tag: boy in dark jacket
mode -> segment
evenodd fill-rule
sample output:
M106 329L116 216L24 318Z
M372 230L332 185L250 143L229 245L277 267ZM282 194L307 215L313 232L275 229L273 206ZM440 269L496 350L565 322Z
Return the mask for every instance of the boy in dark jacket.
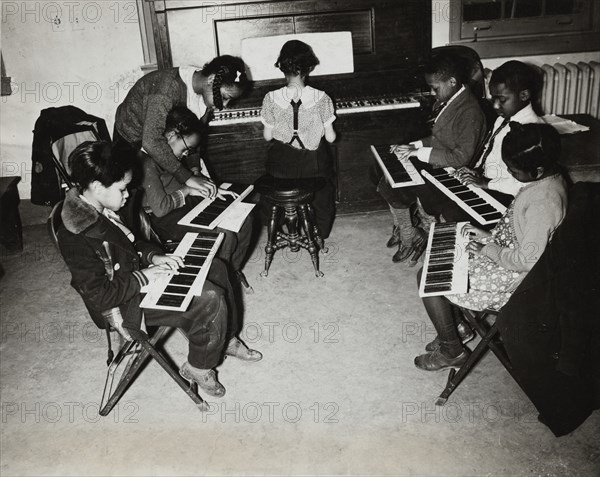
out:
M101 326L107 321L127 337L142 338L141 288L164 274L174 273L184 265L181 257L162 255L162 250L152 244L137 240L118 214L128 198L127 186L132 176L131 163L124 158L117 160L111 155L111 144L106 142L87 142L79 146L69 158L72 179L78 185L67 193L61 216L64 225L58 229L59 248L72 274L72 285L82 297L94 321ZM144 311L145 323L149 326L167 325L182 328L189 339L188 360L179 371L183 376L196 382L209 395L219 397L225 395L225 388L217 379L214 369L221 361L224 353L249 361L257 361L263 356L257 351L248 349L236 336L238 329L237 320L229 320L227 301L232 296L224 263L215 258L201 296L195 297L185 312L148 309Z

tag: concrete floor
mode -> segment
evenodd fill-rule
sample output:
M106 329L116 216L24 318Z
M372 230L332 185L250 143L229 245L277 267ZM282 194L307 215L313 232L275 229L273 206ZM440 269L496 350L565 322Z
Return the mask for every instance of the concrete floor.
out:
M245 269L256 293L245 296L245 328L241 338L264 353L262 362L251 364L229 359L220 369L220 379L228 391L223 399L210 398L211 409L203 415L156 363L149 364L108 418L97 415L106 367L105 337L88 319L81 300L69 284L70 276L41 225L25 227L26 248L22 254L1 257L5 275L0 282L1 314L1 407L0 476L129 475L409 475L413 476L600 475L600 413L596 413L573 434L557 439L538 421L535 409L493 355L488 354L442 408L433 404L445 383L447 373L424 373L414 368L413 359L435 335L416 292L415 270L390 262L392 252L384 246L391 228L388 213L338 217L329 245L330 253L321 259L325 278L315 279L307 254L277 253L268 279L258 277L264 260L261 248L255 251ZM166 348L178 363L185 359L186 342L176 333L167 341Z

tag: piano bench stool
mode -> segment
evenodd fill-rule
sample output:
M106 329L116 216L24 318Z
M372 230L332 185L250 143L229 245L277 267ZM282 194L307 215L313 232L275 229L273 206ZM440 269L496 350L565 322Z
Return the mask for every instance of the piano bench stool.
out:
M270 213L267 225L268 231L267 243L265 247L265 267L260 276L267 277L269 269L276 251L288 247L291 251L296 252L302 248L309 252L314 268L316 277L322 277L323 273L319 269L318 250L328 253L315 222L311 205L315 192L325 186L325 179L321 178L299 179L278 179L266 174L258 180L255 185L256 190L261 193L261 198L269 207ZM282 229L285 223L287 233Z

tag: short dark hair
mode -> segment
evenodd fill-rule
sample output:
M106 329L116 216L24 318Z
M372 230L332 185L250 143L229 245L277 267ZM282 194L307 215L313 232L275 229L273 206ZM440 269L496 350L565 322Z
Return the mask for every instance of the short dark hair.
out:
M103 186L108 187L124 178L127 172L133 172L133 160L131 156L125 154L121 155L113 155L112 144L106 141L88 141L81 144L69 155L68 162L71 172L71 178L77 185L81 191L87 189L90 184L95 181L99 181Z
M181 136L187 136L194 133L203 134L204 126L201 120L190 110L186 106L180 105L175 105L169 112L166 119L165 129L165 133L172 131Z
M214 73L215 76L212 84L214 103L218 109L223 109L223 102L220 90L221 86L237 86L242 92L249 86L249 80L246 73L245 64L241 58L229 55L223 55L215 58L210 62L204 65L201 71L202 75L207 77Z
M490 85L497 85L503 83L514 93L520 93L521 91L528 90L532 96L536 93L537 87L537 80L535 71L532 67L522 62L516 60L512 60L504 63L493 71L490 81Z
M551 125L534 123L528 124L522 124L513 121L509 122L510 130L503 140L501 149L502 157L505 162L513 164L520 169L528 173L535 171L539 167L543 167L547 170L556 170L560 159L561 149L560 137L557 131Z
M460 84L464 84L466 80L466 73L462 63L456 56L448 52L438 52L430 57L429 61L425 65L423 69L423 73L439 76L442 81L447 81L452 77L456 79Z
M312 72L319 62L311 46L299 40L290 40L283 45L275 65L278 68L286 75L305 76Z

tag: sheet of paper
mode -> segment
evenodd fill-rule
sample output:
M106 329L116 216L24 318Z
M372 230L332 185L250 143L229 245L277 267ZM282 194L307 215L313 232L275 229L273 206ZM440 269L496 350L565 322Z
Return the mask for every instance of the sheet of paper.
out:
M238 233L243 223L246 218L251 212L255 205L251 203L239 202L235 206L230 208L225 216L222 221L218 223L218 227L226 229Z
M579 124L571 120L560 117L553 114L549 114L542 117L545 123L550 125L554 127L561 135L566 134L571 134L579 132L589 131L589 127Z
M351 32L347 31L340 32L310 33L252 38L243 39L241 43L243 60L249 68L252 80L283 79L283 73L274 66L284 43L293 39L302 41L310 45L320 62L311 74L313 76L333 74L350 73L354 72L352 40Z

